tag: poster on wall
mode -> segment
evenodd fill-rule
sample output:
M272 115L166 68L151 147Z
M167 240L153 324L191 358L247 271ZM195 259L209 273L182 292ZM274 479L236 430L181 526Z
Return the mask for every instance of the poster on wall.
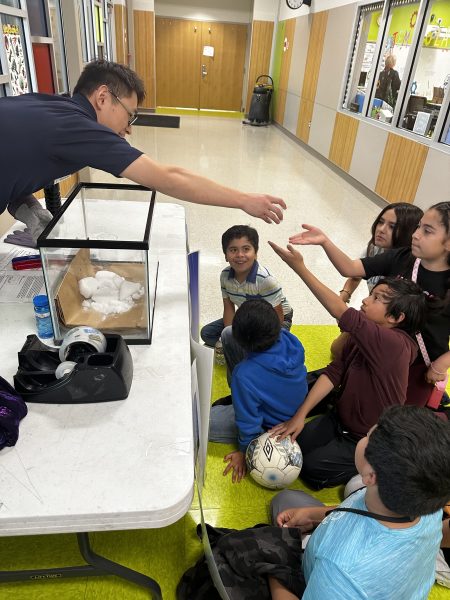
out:
M25 58L19 28L17 25L4 24L3 27L4 42L11 81L10 83L12 95L21 95L29 92Z

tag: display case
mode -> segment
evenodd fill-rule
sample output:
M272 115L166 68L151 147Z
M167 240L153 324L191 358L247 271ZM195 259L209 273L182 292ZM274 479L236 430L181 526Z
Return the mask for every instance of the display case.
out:
M38 241L56 343L60 342L68 330L81 325L95 327L103 332L120 334L128 343L143 344L151 343L158 265L158 259L151 242L151 229L156 193L144 187L131 185L80 183L71 192L62 207L39 237Z

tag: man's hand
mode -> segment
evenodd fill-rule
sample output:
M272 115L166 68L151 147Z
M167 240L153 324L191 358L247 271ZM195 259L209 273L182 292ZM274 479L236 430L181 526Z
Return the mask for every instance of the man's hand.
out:
M294 415L292 418L285 422L276 425L269 430L270 437L276 437L281 440L291 435L291 441L294 442L303 429L305 424L305 420L303 416L299 415Z
M322 518L314 518L318 516L313 514L314 507L303 507L305 508L288 509L279 513L277 517L277 525L280 527L295 527L300 528L303 533L311 531L315 526L321 522Z
M38 238L52 218L52 214L41 206L38 200L34 198L35 197L31 195L22 198L16 199L8 205L8 210L12 216L26 225L25 233L29 235L29 236L35 247Z
M232 483L239 483L246 474L246 465L245 458L244 454L240 451L235 451L228 454L224 457L224 462L229 462L223 473L224 477L232 470Z
M318 228L311 225L306 224L302 224L302 228L306 231L295 234L289 238L289 243L297 245L323 245L328 239L326 235Z
M304 263L303 256L296 249L295 251L293 247L290 243L286 249L283 248L270 241L268 243L272 248L282 259L285 262L295 271L299 268L301 268Z
M279 224L283 219L283 214L282 210L287 208L285 203L282 199L268 195L258 194L246 194L241 208L248 214L262 219L266 222Z

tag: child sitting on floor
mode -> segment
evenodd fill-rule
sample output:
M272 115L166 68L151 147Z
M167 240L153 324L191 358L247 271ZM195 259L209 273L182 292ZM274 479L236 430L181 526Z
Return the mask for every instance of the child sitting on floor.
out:
M275 277L270 274L268 270L257 262L257 255L259 247L259 237L257 232L254 228L244 225L235 225L222 234L222 249L229 266L222 270L220 277L220 282L224 308L223 317L204 326L199 334L207 346L214 347L219 339L224 328L232 324L236 308L240 306L247 300L253 298L262 298L271 304L277 312L282 327L290 330L292 322L293 311L285 297L281 287Z
M409 369L417 355L417 345L411 336L421 328L425 318L427 303L426 296L419 286L409 280L390 278L379 281L368 298L364 300L360 311L348 307L342 299L323 284L306 268L302 255L289 245L287 250L270 243L275 252L296 272L332 316L338 319L341 330L351 333L343 349L341 358L332 362L324 371L293 418L272 428L271 432L282 437L289 435L298 441L303 453L302 478L317 489L346 483L356 472L353 457L356 444L378 420L384 409L391 405L405 404ZM338 388L338 397L335 408L305 424L306 417L334 388Z
M276 496L272 503L273 526L257 527L240 531L217 530L220 535L211 541L213 556L226 593L234 600L324 600L333 599L360 600L369 598L373 600L425 600L434 581L434 565L442 535L442 508L450 498L450 427L427 409L411 406L395 406L386 410L377 423L356 445L354 461L367 487L356 492L337 507L325 506L316 499L301 491L285 490ZM314 530L303 553L301 536Z
M348 277L401 276L416 281L436 302L436 309L441 303L441 310L433 310L428 316L421 333L423 337L423 348L410 369L407 396L407 404L426 405L436 383L444 380L450 365L449 337L450 329L450 202L440 202L430 207L424 214L416 230L413 234L411 248L397 248L372 257L352 260L335 245L324 232L317 228L306 224L302 225L304 231L289 238L290 243L304 245L321 245L332 263L341 274Z
M231 383L232 405L215 405L211 407L209 441L228 443L239 443L239 450L226 455L224 460L228 462L224 475L232 471L232 482L239 482L246 473L245 452L249 442L284 419L289 419L301 405L307 393L306 372L303 346L297 338L281 327L279 318L272 306L263 299L247 300L239 307L233 320L232 331L236 341L247 351L247 358L238 364L233 371Z

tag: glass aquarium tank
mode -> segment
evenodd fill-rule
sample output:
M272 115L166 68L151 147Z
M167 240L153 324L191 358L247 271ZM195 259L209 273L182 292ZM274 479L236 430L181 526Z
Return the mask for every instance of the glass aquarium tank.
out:
M81 326L93 327L105 333L119 334L130 344L151 344L158 264L157 255L151 244L151 229L156 193L142 186L93 183L79 183L74 188L61 208L39 237L38 241L56 343L59 343L71 328Z

